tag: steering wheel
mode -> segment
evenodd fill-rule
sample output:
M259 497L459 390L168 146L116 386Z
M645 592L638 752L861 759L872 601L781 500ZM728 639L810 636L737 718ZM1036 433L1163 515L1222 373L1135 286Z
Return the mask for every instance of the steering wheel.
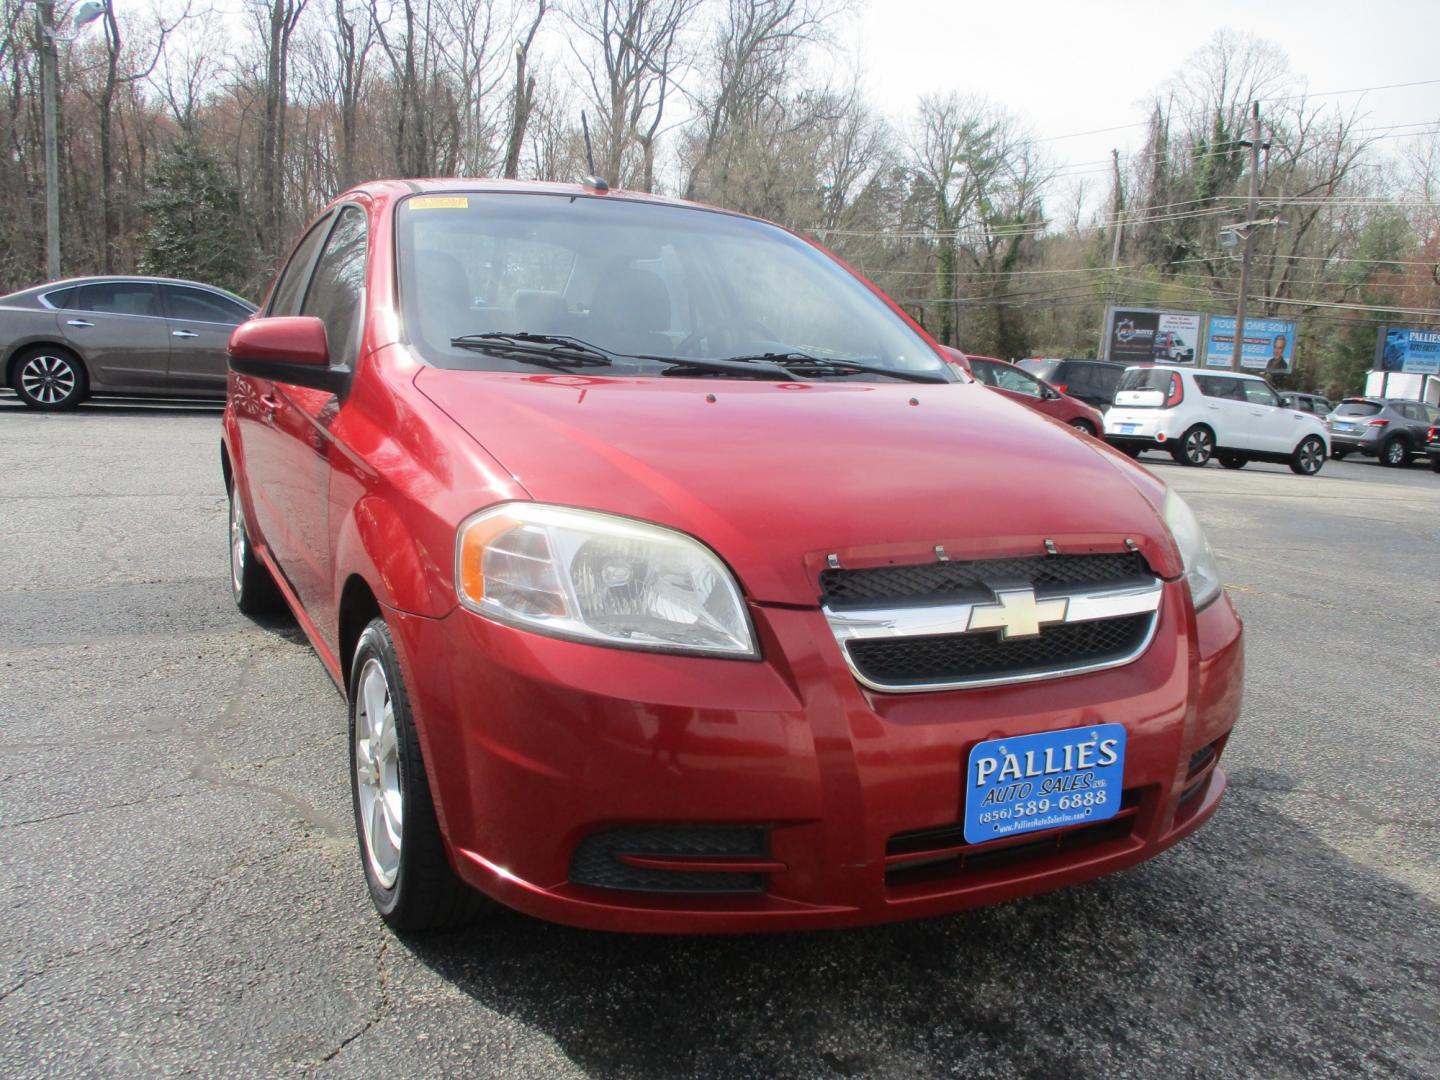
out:
M683 339L676 347L677 354L683 356L702 356L698 349L702 342L719 347L722 355L740 352L740 342L744 341L779 346L772 331L757 321L737 319L720 322L695 331Z

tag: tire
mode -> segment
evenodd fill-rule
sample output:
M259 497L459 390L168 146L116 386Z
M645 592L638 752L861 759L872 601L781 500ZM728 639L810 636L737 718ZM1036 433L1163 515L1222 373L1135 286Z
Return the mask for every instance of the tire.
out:
M1348 455L1349 451L1345 449L1336 448L1332 447L1331 453L1331 457L1336 460L1343 460Z
M60 411L74 408L88 396L88 377L83 363L76 354L67 349L50 346L43 346L24 350L13 361L11 382L16 393L27 406L42 411Z
M1083 434L1093 437L1097 434L1095 427L1087 420L1080 418L1069 421L1069 426Z
M1388 440L1381 449L1380 460L1383 465L1391 467L1402 467L1408 464L1409 460L1408 448L1402 438L1396 436Z
M390 633L382 617L375 619L364 629L356 649L349 681L349 755L354 821L362 866L371 899L380 917L395 931L433 930L464 925L498 906L465 884L452 871L441 834L406 691Z
M229 540L232 595L237 607L242 613L252 616L272 614L284 609L284 600L270 572L255 555L249 538L242 504L232 482L229 493Z
M1214 452L1214 433L1205 425L1195 425L1186 431L1171 450L1172 457L1179 464L1194 467L1202 467L1207 464Z
M1138 459L1142 449L1138 446L1130 444L1121 444L1118 448L1128 457L1132 459Z
M1289 466L1294 473L1306 476L1316 475L1322 469L1326 456L1324 441L1317 436L1312 435L1302 439L1291 456Z
M1432 471L1440 474L1440 455L1433 455L1429 458Z
M1242 456L1226 454L1218 455L1218 460L1221 466L1227 469L1236 470L1243 468L1248 463L1248 459Z

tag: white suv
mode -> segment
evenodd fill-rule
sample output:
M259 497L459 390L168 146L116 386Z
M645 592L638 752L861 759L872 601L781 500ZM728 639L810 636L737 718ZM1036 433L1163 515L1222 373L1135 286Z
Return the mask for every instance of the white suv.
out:
M1239 469L1252 459L1285 463L1300 475L1318 474L1329 453L1326 427L1315 415L1282 405L1277 393L1261 378L1246 374L1154 366L1130 367L1123 374L1111 408L1105 415L1105 439L1134 458L1145 449L1165 449L1182 465L1204 466L1214 455L1225 468Z

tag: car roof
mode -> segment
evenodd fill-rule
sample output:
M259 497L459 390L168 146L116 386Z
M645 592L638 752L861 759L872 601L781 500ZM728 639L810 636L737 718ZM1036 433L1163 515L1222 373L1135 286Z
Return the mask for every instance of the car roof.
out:
M754 216L698 202L616 187L601 191L590 184L475 177L471 178L430 178L377 180L353 186L333 201L338 202L356 194L401 198L412 195L458 193L529 193L559 195L573 197L615 198L670 206L694 208L757 220Z
M226 296L254 308L253 302L220 286L193 280L143 275L104 274L60 279L29 287L11 295L22 293L46 294L68 288L106 282L138 282L175 285L199 288Z

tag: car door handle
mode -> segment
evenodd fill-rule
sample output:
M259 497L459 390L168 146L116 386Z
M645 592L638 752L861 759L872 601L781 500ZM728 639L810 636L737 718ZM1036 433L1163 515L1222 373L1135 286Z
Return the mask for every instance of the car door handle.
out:
M71 319L66 321L68 326L77 327L89 328L94 326L93 322L81 319Z
M176 338L195 338L199 336L197 333L184 330L176 330L172 332L172 336Z
M279 407L280 403L278 399L271 396L263 394L259 396L259 400L264 408L269 412L275 412Z

